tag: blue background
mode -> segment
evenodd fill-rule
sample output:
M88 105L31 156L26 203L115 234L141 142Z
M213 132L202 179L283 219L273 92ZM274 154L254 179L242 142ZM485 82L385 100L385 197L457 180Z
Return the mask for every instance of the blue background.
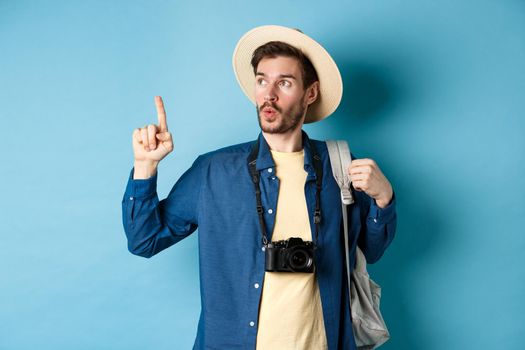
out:
M525 3L521 1L412 0L382 1L229 1L0 1L0 109L2 150L0 192L0 349L191 349L200 309L196 234L149 260L128 254L121 219L121 199L133 160L130 137L134 128L156 122L153 95L163 95L176 149L160 165L158 193L163 199L177 179L199 154L230 144L255 139L259 132L254 109L239 88L231 69L231 56L237 41L247 30L262 24L278 24L300 28L324 45L338 63L344 79L344 99L334 116L304 129L315 139L345 138L356 155L375 159L394 186L398 200L398 235L380 262L368 268L383 288L382 308L393 338L383 349L522 349L525 338L525 216L524 143L525 120Z

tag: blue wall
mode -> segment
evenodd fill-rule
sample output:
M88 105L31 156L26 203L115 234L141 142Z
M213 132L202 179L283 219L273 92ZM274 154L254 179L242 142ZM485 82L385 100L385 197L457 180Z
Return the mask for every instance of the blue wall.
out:
M525 176L524 156L525 106L525 3L521 1L414 0L380 1L267 1L263 2L221 1L8 1L0 1L0 117L2 129L0 200L0 349L189 349L193 343L200 308L196 234L148 261L128 253L121 221L120 202L132 163L131 130L156 121L153 95L163 95L176 150L160 165L158 194L164 199L174 182L199 154L222 146L256 138L258 131L254 109L238 87L231 66L231 54L240 35L260 24L280 24L299 28L322 43L332 54L344 75L344 101L331 118L305 128L315 138L346 138L357 155L376 159L398 193L398 235L381 261L369 269L383 288L383 310L393 338L383 349L522 349L525 338Z

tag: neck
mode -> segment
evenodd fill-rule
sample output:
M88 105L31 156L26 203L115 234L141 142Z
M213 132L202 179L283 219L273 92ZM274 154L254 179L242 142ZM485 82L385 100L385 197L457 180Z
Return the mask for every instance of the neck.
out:
M303 149L302 137L301 128L298 128L290 133L280 134L273 134L267 133L263 131L263 135L271 150L282 152L297 152Z

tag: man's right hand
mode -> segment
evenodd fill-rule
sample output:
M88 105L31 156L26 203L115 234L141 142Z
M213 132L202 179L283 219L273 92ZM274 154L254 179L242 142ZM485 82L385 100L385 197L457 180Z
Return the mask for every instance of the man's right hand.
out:
M168 130L165 110L161 96L156 96L155 101L159 125L151 124L144 127L135 129L133 133L133 145L135 164L134 179L147 179L155 174L159 162L173 150L172 135Z

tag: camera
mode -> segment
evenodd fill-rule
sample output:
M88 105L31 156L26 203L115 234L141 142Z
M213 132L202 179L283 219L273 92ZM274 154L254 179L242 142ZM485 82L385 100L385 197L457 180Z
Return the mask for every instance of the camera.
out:
M265 270L269 272L303 272L312 273L314 270L314 244L310 241L304 241L300 238L293 237L286 240L282 240L269 243L266 247L265 252Z

